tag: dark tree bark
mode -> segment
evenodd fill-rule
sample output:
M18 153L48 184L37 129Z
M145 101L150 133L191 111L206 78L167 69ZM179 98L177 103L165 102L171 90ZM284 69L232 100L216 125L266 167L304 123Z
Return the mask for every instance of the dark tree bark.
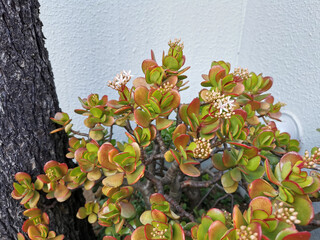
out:
M55 128L54 124L50 122L49 118L59 111L57 96L55 90L52 73L47 51L44 46L44 37L42 33L42 24L39 18L39 3L35 0L0 0L0 182L0 240L15 239L17 232L21 232L21 227L25 219L22 214L23 209L16 200L11 199L12 185L15 173L20 171L27 172L35 179L36 175L43 173L43 165L50 160L65 161L66 138L61 134L50 135L49 132ZM66 239L76 240L81 239L95 239L90 226L84 221L77 220L75 217L77 209L85 203L80 190L64 203L52 204L53 200L42 200L52 205L50 208L45 209L50 218L50 230L54 230L59 234L64 234Z

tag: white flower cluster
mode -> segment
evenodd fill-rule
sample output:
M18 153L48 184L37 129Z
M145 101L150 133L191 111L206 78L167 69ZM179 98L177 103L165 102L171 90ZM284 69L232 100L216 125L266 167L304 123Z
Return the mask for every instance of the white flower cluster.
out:
M174 41L172 41L170 40L168 44L171 48L176 48L174 47L179 46L182 51L184 47L184 43L180 41L182 40L180 39L174 39Z
M204 138L195 138L194 141L195 142L197 146L193 151L194 157L197 158L206 159L210 154L212 150L210 146L210 142Z
M314 152L315 153L310 156L308 151L305 151L305 155L304 155L303 159L305 163L305 167L310 168L315 168L318 166L315 164L318 164L320 160L320 148L319 148Z
M217 101L215 106L218 110L215 114L216 117L227 119L231 118L232 114L234 114L234 107L235 109L234 101L230 99L232 97L228 96L223 98L222 98Z
M249 72L247 68L243 69L245 68L241 68L239 67L240 68L235 68L234 71L234 75L237 76L241 77L242 79L246 79L250 77L250 76Z
M128 83L132 76L131 74L131 70L130 70L127 72L123 70L120 74L117 74L113 81L109 81L108 84L108 86L116 90L120 90L122 87Z
M153 237L157 237L158 240L158 238L161 239L165 239L165 233L166 233L168 229L160 230L158 230L158 229L154 227L151 233L151 234ZM159 227L159 224L155 225L158 227Z
M284 203L282 202L278 203L280 204L275 203L274 205L274 209L276 210L274 213L275 217L278 219L284 220L286 223L291 224L299 224L301 221L297 219L298 212L296 212L294 208L284 207Z
M212 91L208 91L204 94L203 99L204 101L208 103L211 103L216 110L217 108L217 111L215 113L215 117L227 119L231 118L233 111L235 107L234 102L231 98L230 96L225 96L225 95L218 92Z
M211 91L206 91L206 92L203 97L202 95L204 101L207 103L212 103L216 102L220 99L224 98L224 95L219 92Z
M258 233L256 232L254 233L251 228L243 225L242 227L241 225L239 229L236 229L237 234L239 238L239 240L258 240Z
M170 91L170 90L174 88L174 85L169 83L170 82L167 82L163 83L161 87L160 86L159 90L163 95Z

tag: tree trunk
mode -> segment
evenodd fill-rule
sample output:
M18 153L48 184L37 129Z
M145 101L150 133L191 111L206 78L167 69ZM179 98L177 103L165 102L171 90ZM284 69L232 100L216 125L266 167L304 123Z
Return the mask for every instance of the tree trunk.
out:
M66 137L62 134L49 135L49 132L55 128L54 124L48 119L61 109L59 109L52 73L47 51L44 46L44 37L42 33L42 24L39 18L39 3L35 0L0 0L0 182L0 193L0 240L15 239L17 232L21 232L21 227L25 219L21 212L25 209L17 201L11 198L12 185L15 173L21 171L29 173L34 179L38 174L43 173L43 165L50 160L65 161ZM81 239L95 239L90 225L85 221L77 220L75 216L78 208L84 204L82 192L78 191L73 193L72 197L63 203L50 204L54 201L44 200L52 206L44 209L50 216L50 230L54 230L58 234L64 234L66 239L76 240Z

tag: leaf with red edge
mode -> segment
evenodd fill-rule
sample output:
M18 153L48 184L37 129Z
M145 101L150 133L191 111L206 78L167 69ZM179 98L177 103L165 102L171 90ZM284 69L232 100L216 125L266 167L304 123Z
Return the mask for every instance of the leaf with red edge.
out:
M310 186L303 188L304 192L307 194L309 194L319 191L320 187L320 179L317 177L313 177L313 182Z
M303 161L303 159L300 154L299 154L296 152L289 152L287 153L283 156L282 157L279 162L280 165L280 169L282 169L283 165L287 162L291 162L291 166L296 165L294 164L298 162L299 161Z
M231 228L233 229L229 229L221 239L221 240L225 240L236 239L238 235L237 236L237 232L235 228Z
M151 195L149 199L151 205L154 204L163 204L164 201L166 201L165 197L161 194L159 193L155 193Z
M200 110L200 102L199 98L195 98L189 105L187 108L187 112L189 116L192 116L192 114L198 115Z
M213 155L212 160L213 166L217 169L221 171L223 171L227 169L228 169L224 164L222 158L222 154L218 153L217 153Z
M233 95L237 96L243 93L245 89L244 85L241 83L236 83L236 84L231 93Z
M27 219L23 224L22 227L22 231L26 233L27 233L28 229L30 226L34 226L34 224L32 220L31 219Z
M208 230L213 222L213 220L208 216L204 216L203 218L202 216L201 223L198 228L197 235L197 239L206 239L206 237L208 234Z
M31 176L28 174L23 172L19 172L15 174L15 178L20 184L24 182L24 181L31 182Z
M200 132L203 134L209 134L214 133L218 128L219 130L220 125L220 121L218 118L218 120L214 122L207 125L201 126Z
M56 185L56 188L54 192L54 197L58 200L56 201L62 202L66 200L66 199L70 197L71 193L69 189L63 184L60 183Z
M234 184L228 187L224 187L225 192L228 193L234 193L238 188L239 183L238 182L234 182Z
M280 185L281 184L279 180L275 177L273 173L268 159L266 159L265 162L265 171L268 178L271 182L277 185Z
M175 160L175 159L172 154L171 151L167 151L164 155L164 157L167 162L171 162Z
M247 112L244 110L240 108L241 109L236 109L233 111L235 115L239 115L244 119L242 120L246 120L247 116Z
M180 146L184 149L186 149L188 142L189 144L190 136L186 134L183 134L179 135L179 136L175 138L174 143L175 146L178 150L180 147Z
M235 228L240 228L240 226L248 224L246 222L246 221L243 216L240 210L238 205L235 205L233 209L233 215L232 213L233 219L233 223Z
M192 227L191 230L191 235L192 239L196 239L197 238L197 234L198 228L200 226L196 225Z
M42 214L42 213L41 209L37 208L30 208L32 209L28 209L23 212L23 215L30 218L40 217Z
M236 142L228 142L228 144L234 145L238 146L242 148L251 149L252 147L253 146L248 146L244 144Z
M312 233L308 232L304 231L306 232L299 232L290 234L282 238L282 240L309 240L311 238L311 234Z
M20 233L18 233L17 236L17 240L25 240L24 236Z
M274 135L273 131L269 130L265 130L260 133L259 134L253 141L253 145L258 148L260 149L267 150L271 150L275 148L275 144L273 144L274 138L275 138Z
M46 233L48 232L48 228L44 225L42 224L40 224L36 226L30 226L28 229L28 234L29 238L34 239L38 239L38 237L42 237L44 234L42 233L46 232L45 235L47 235Z
M185 240L185 236L184 231L181 225L176 222L175 222L172 227L173 233L172 240Z
M94 163L93 163L90 161L86 159L80 158L82 159L78 159L77 161L83 173L84 172L91 172L94 168L95 167Z
M213 208L209 210L206 215L207 215L214 221L218 220L224 224L225 224L226 221L224 212L222 210L215 208Z
M121 211L121 216L124 218L128 219L134 216L136 212L134 206L129 202L124 200L119 202Z
M285 180L281 182L282 185L288 189L289 189L293 191L298 194L302 194L301 195L305 194L304 190L299 186L299 184L293 181L289 180Z
M179 166L181 171L185 174L192 177L196 177L200 176L200 172L194 165L190 164L180 164Z
M144 176L145 169L145 165L141 165L137 167L135 171L131 174L126 174L127 180L129 185L135 184L138 180Z
M293 227L288 227L282 230L276 235L275 240L283 240L283 238L291 234L293 234L299 232Z
M175 90L171 90L170 92L173 97L172 101L171 102L167 107L171 109L171 111L166 113L162 113L161 115L165 115L165 116L169 115L170 112L174 109L178 108L180 104L181 99L180 96L179 92Z
M173 124L174 121L169 119L159 117L157 118L156 119L156 128L157 130L161 130L165 129L169 127Z
M184 104L182 106L181 104L179 111L179 115L181 119L184 123L187 123L188 121L187 119L188 115L187 111L188 107L188 105Z
M217 65L213 66L210 70L208 75L209 77L210 83L211 81L212 86L216 87L218 84L218 80L219 80L225 77L226 73L225 69L219 65Z
M228 172L226 172L222 175L221 180L222 185L225 189L225 187L229 187L233 186L235 182L232 178L229 170Z
M107 106L111 107L109 108L117 109L121 108L123 105L118 102L120 101L114 100L110 100L109 102L108 100Z
M148 103L148 95L149 91L146 87L142 86L141 86L137 88L136 88L134 93L134 97L135 103L139 105L140 106L144 105Z
M147 70L152 67L157 66L159 65L156 63L157 62L151 59L147 59L142 62L142 66L141 66L144 73L146 73L146 69Z
M106 236L102 239L105 240L117 240L117 238L110 236Z
M118 154L118 150L110 143L105 143L101 145L98 152L98 161L102 166L104 168L111 170L115 170L118 168L115 164L110 161L112 161L111 157L117 154Z
M236 165L236 160L232 154L227 150L226 149L223 153L223 158L222 158L224 166L228 168L230 168Z
M30 205L28 206L32 208L36 206L40 198L40 196L39 192L35 191L34 190L34 194L33 197L29 200L28 204Z
M294 201L292 204L295 209L298 213L297 218L301 221L300 225L308 225L313 218L314 216L314 210L312 204L312 203L307 195L294 195Z
M120 108L115 111L114 110L114 114L119 115L125 112L127 112L127 110L131 110L132 108L129 106L124 106Z
M179 63L177 59L175 57L171 56L165 56L167 57L163 58L163 65L167 68L171 70L177 71L180 67L179 68Z
M253 233L257 233L257 239L261 239L262 235L262 231L261 226L259 223L255 222L251 223L246 227L251 228L251 230Z
M150 118L149 112L148 114L147 112L140 110L142 109L135 109L134 114L135 119L137 123L138 124L143 127L149 127L151 119Z
M250 183L248 187L248 192L251 199L252 199L259 196L267 196L274 197L278 195L278 192L266 181L262 179L257 179Z
M25 195L27 192L27 190L23 187L20 185L16 183L13 183L14 189L11 193L11 197L14 199L18 200L25 196Z
M262 210L266 212L269 215L273 214L272 213L272 204L268 197L260 196L258 197L254 197L256 198L252 199L249 205L252 209L252 211L258 210Z
M140 219L140 221L143 225L150 224L152 223L153 219L151 213L151 212L149 209L148 211L144 211L141 215L139 219Z
M172 156L177 163L180 164L181 163L181 159L178 152L172 149L168 150L171 152Z
M210 226L208 230L208 240L221 240L221 237L226 233L228 229L225 225L225 224L218 220L215 220Z
M168 220L165 214L162 212L156 209L154 209L151 211L151 215L153 220L158 222L167 223Z
M259 91L260 92L265 92L267 91L272 87L273 83L273 78L269 76L265 76L267 77L263 77L264 85Z
M21 204L26 204L29 200L33 198L35 191L29 191L22 199L20 203Z
M53 167L55 167L59 165L59 163L57 161L51 160L47 162L44 166L44 172L45 172L49 169Z
M104 186L111 187L118 187L122 185L124 177L124 173L118 173L116 174L115 174L111 176L106 177L102 182Z
M38 175L37 178L38 179L42 182L45 183L50 183L50 179L44 174L40 174L42 175Z

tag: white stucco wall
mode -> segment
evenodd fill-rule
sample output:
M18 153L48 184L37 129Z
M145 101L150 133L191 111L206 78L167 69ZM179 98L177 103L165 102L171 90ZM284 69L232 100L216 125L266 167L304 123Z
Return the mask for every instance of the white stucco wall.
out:
M320 110L319 106L320 98L320 14L320 1L314 0L276 1L278 0L266 1L256 1L250 0L247 4L238 64L247 67L253 71L262 72L271 76L275 79L272 91L276 99L287 104L283 111L293 117L301 127L300 132L302 144L302 150L309 149L314 146L320 146L320 133L315 130L320 126ZM282 125L285 129L288 127Z
M230 62L233 67L242 66L274 77L274 86L271 91L277 100L288 103L286 111L293 114L303 127L299 130L304 149L320 143L320 134L314 130L320 126L319 120L320 110L316 103L320 101L318 79L320 75L319 61L320 51L320 28L319 11L320 3L316 1L257 1L250 0L180 1L145 1L141 0L129 1L110 0L82 1L71 0L67 1L55 1L41 0L41 16L44 26L43 30L47 39L46 43L52 65L61 108L72 116L77 127L84 119L73 113L73 109L81 107L76 97L85 97L91 93L107 94L111 99L118 97L105 83L123 69L131 69L134 76L142 76L141 62L150 56L150 49L154 50L158 61L161 57L162 50L166 50L168 40L181 37L185 44L186 66L192 66L188 73L191 88L183 93L183 102L187 102L195 97L196 92L200 90L201 74L208 72L211 61L223 59ZM118 138L124 135L117 131Z

